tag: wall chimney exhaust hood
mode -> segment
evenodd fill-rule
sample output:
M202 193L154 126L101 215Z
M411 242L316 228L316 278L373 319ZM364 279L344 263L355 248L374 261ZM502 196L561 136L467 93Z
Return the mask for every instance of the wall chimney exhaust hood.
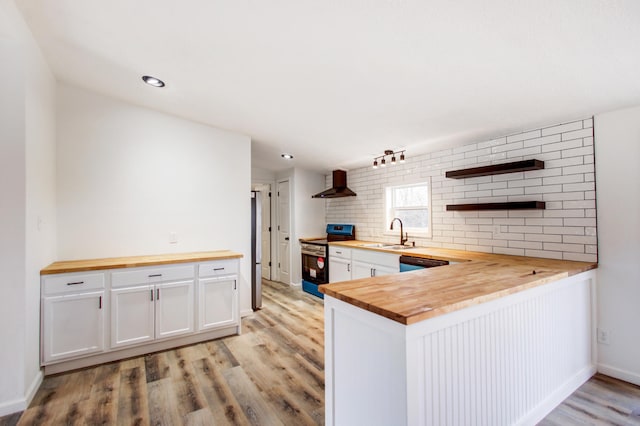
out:
M334 170L332 173L332 178L333 186L326 190L312 196L312 198L336 198L352 196L356 196L356 193L347 187L347 180L346 171L342 170Z

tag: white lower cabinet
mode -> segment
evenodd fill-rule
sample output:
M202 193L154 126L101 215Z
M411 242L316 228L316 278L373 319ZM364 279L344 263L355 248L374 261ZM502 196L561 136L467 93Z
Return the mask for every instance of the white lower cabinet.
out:
M399 269L397 268L375 264L366 263L358 261L353 261L352 279L355 279L371 277L387 275L397 273L399 272Z
M352 252L352 279L356 279L393 274L399 272L399 255L395 254L371 250L359 249L354 249Z
M352 267L351 260L335 257L330 257L329 260L330 274L330 278L329 282L332 283L343 281L347 281L352 279Z
M104 348L104 291L94 291L75 294L47 297L43 298L43 321L47 326L47 332L43 337L43 361L48 362L101 352Z
M205 263L171 264L149 267L127 268L77 273L42 275L41 282L41 361L46 374L59 372L136 355L239 333L240 329L237 276L240 262L236 258L210 261Z
M153 291L153 286L147 285L138 287L115 289L111 289L111 346L112 348L136 344L153 340L155 336L154 327L155 322L154 315L154 304L151 299Z
M156 338L166 338L179 335L191 333L194 331L194 282L192 281L185 281L161 284L156 286Z
M144 268L112 273L111 306L111 347L114 348L138 344L159 339L194 332L194 279L195 272L193 266L172 266L170 267ZM178 281L161 282L166 279L181 279Z
M237 283L235 277L213 277L199 280L198 288L199 292L199 308L198 331L202 330L213 329L234 324L238 321L237 291Z

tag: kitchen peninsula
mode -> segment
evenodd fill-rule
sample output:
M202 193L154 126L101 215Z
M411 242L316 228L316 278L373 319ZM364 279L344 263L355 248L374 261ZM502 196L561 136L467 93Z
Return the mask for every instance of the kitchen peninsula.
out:
M367 247L372 243L352 241L332 244L353 248L383 251L460 262L453 265L324 285L319 288L325 295L325 338L326 424L534 424L595 373L594 315L595 263L590 263L478 253L434 248L415 248L400 250Z

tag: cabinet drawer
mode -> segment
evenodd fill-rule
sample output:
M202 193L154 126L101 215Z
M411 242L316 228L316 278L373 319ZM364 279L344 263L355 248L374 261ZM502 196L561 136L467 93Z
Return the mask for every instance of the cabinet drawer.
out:
M48 295L69 293L89 290L102 289L105 287L105 273L83 273L81 274L75 274L53 275L42 278L43 294Z
M111 276L111 281L112 287L121 287L140 284L144 284L179 280L193 278L195 274L194 265L188 265L184 266L171 266L147 268L135 269L123 271L113 272Z
M399 271L399 254L395 254L369 250L357 249L353 251L353 260L371 264L376 265L384 266L395 269Z
M337 246L329 246L329 256L332 257L336 257L351 260L352 250L348 248Z
M219 261L203 263L198 265L200 277L215 276L234 274L238 274L238 260L221 260Z

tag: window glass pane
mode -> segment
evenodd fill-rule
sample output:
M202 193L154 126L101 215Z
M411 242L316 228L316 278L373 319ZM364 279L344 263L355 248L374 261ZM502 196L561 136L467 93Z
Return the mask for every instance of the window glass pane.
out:
M428 189L426 185L417 186L394 188L394 203L395 207L428 206Z
M387 219L386 223L390 223L391 220L396 217L402 221L405 229L412 230L409 232L429 232L430 230L429 185L429 181L415 184L395 186L390 186L386 188L386 205Z
M396 210L395 216L401 219L405 228L426 228L429 226L428 219L428 209L425 208L421 209L404 209Z

